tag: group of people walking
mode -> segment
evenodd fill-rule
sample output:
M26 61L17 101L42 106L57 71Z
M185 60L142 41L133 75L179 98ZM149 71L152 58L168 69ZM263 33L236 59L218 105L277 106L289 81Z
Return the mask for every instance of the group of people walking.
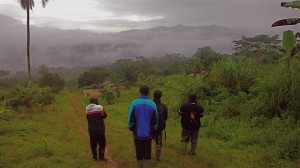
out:
M137 162L137 167L143 167L149 165L148 163L151 159L151 143L154 138L155 142L155 160L159 161L162 149L163 135L166 125L166 121L168 118L168 108L165 104L161 102L162 92L159 90L155 90L153 94L154 99L152 101L149 97L149 87L146 85L142 85L139 90L140 96L130 103L128 113L128 129L133 132L133 136ZM204 113L204 110L201 104L197 103L197 98L195 93L190 93L187 102L183 103L179 109L178 112L181 117L181 124L182 128L181 135L181 144L182 154L186 156L188 142L191 141L191 149L188 154L195 155L197 144L199 130L201 125L200 120ZM90 103L86 108L86 114L88 122L88 127L90 138L90 145L94 159L98 160L97 149L97 143L98 147L99 159L105 161L104 155L106 143L105 138L105 130L104 119L108 116L102 106L98 104L97 98L91 98Z

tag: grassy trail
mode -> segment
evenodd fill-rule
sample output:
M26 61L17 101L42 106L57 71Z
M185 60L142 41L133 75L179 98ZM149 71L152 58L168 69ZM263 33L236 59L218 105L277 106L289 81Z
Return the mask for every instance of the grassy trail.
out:
M11 168L19 168L54 167L67 168L71 167L78 168L94 168L98 167L109 168L113 167L111 163L107 163L98 161L93 161L89 145L89 138L87 132L87 124L85 116L84 107L80 101L79 96L74 93L65 91L57 96L56 100L57 104L48 107L44 112L37 110L30 113L25 110L22 112L18 112L8 111L0 114L0 167Z
M108 116L105 122L107 127L106 130L107 144L113 157L117 162L120 167L125 168L130 168L135 167L136 163L135 153L132 132L127 129L127 112L130 101L137 97L136 90L123 90L122 94L114 104L109 105L105 104L105 100L100 100L100 104L104 102L104 107L108 115ZM163 143L163 148L160 162L154 161L153 159L151 163L153 168L198 168L215 167L219 166L210 166L204 161L209 159L205 159L201 152L202 145L199 145L199 151L198 155L194 156L182 156L180 146L180 132L181 128L179 123L173 121L172 117L167 123L167 141ZM154 142L153 140L152 147L152 159L155 155L155 149ZM215 163L210 165L216 165Z
M91 156L90 151L89 142L89 138L86 125L87 125L85 113L84 114L85 105L83 105L81 99L78 94L71 93L67 93L69 94L67 95L69 103L73 109L74 113L70 116L70 120L69 121L80 133L81 137L85 140L85 144L89 144L86 147L88 151L88 156ZM108 158L108 162L107 163L103 162L95 162L92 164L94 167L99 167L99 163L101 164L101 167L108 168L116 168L118 167L116 163L112 158L108 150L108 148L106 148L106 150L105 157Z

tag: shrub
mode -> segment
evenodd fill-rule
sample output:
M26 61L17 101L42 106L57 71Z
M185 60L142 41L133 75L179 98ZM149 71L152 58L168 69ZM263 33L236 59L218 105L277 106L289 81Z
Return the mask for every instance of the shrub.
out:
M250 59L240 59L235 62L235 61L231 59L228 59L221 61L213 67L210 77L216 82L220 84L222 86L226 88L231 92L235 92L237 90L248 92L251 85L254 84L255 70L255 66L254 62Z
M57 74L47 73L48 74L44 74L40 80L40 86L43 87L50 87L51 91L51 92L56 93L57 93L61 90L62 90L65 84L64 80Z
M300 76L298 72L300 71L300 62L296 60L292 62L291 67L287 67L285 63L281 63L277 65L269 66L269 68L265 70L264 75L258 79L256 84L251 88L251 93L258 98L252 99L251 102L252 109L251 110L253 115L263 115L269 118L272 118L276 116L281 117L285 115L293 114L294 118L299 119L300 99Z

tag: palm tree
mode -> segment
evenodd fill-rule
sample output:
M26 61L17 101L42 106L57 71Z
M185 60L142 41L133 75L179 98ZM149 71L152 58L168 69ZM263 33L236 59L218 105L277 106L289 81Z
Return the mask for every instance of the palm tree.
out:
M25 11L26 9L27 15L27 56L28 72L28 79L30 82L31 78L31 66L30 61L31 63L30 58L30 13L29 11L33 9L34 5L34 0L19 0L19 2L21 6ZM45 7L47 2L49 1L47 0L41 0L43 5L43 7Z

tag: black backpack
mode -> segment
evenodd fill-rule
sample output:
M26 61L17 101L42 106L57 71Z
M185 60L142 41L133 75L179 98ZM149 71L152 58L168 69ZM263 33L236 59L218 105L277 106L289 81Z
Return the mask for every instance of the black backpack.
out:
M160 132L166 128L165 114L164 107L161 103L157 103L156 106L157 106L158 116L158 123L157 132Z

